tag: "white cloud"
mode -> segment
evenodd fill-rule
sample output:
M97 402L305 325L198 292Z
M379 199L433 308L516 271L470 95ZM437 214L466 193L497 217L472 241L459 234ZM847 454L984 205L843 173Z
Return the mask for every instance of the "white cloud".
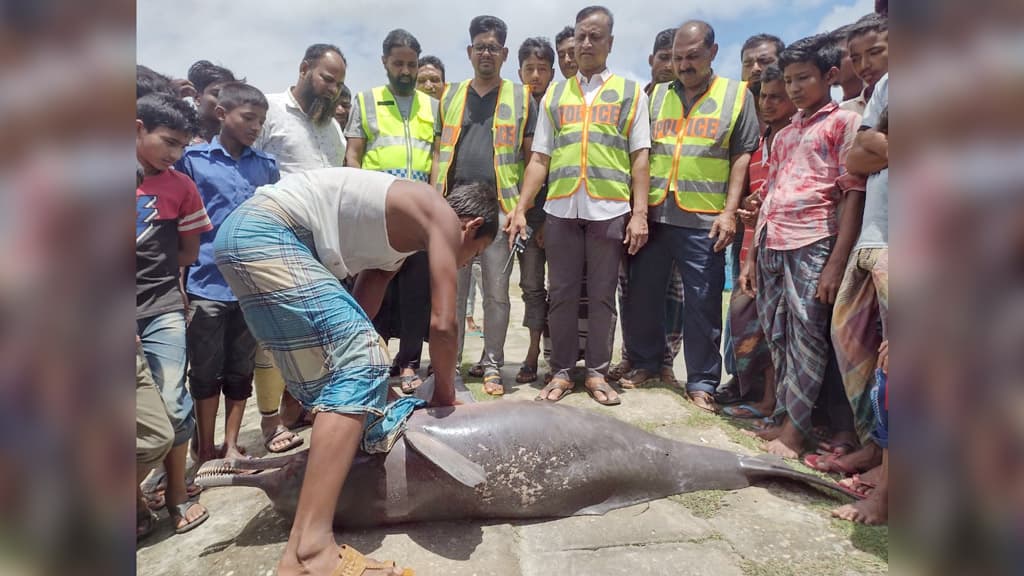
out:
M852 4L846 4L834 6L828 14L822 19L815 32L827 32L854 22L866 14L874 11L874 0L857 0Z
M228 67L268 93L282 91L295 82L302 53L313 42L331 42L341 47L349 63L346 83L354 90L363 90L386 81L380 59L381 43L388 30L404 27L419 39L424 53L438 55L446 65L449 82L471 77L472 71L465 52L470 19L479 14L492 14L501 18L509 25L509 58L503 69L503 77L517 79L516 49L525 37L538 35L552 38L564 25L571 24L579 7L546 0L517 0L508 3L491 0L419 0L349 0L345 2L258 0L228 3L187 0L168 2L139 2L137 9L137 61L167 74L183 77L192 62L204 58ZM706 19L717 26L758 14L769 15L778 5L770 0L739 0L712 2L681 0L672 3L608 0L604 2L615 16L615 41L608 65L614 72L643 81L649 77L647 59L655 33L693 17ZM738 68L738 58L724 47L716 65L722 73Z

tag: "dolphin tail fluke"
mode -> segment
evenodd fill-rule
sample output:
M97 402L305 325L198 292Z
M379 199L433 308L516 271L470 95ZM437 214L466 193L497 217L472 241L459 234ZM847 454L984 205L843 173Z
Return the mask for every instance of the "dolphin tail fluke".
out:
M823 488L836 493L844 493L835 482L810 474L797 471L784 464L782 459L776 456L764 455L740 457L739 464L745 475L749 480L762 479L784 478Z

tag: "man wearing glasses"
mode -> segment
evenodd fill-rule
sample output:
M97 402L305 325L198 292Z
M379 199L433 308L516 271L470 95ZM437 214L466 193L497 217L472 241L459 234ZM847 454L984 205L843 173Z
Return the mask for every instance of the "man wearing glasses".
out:
M436 122L431 181L442 194L464 183L483 182L496 188L501 211L500 226L504 226L507 216L518 204L520 178L532 144L537 109L526 87L501 78L500 70L509 53L506 47L507 26L501 19L491 16L478 16L470 22L471 45L467 47L467 54L474 70L474 78L447 87L442 95L440 113ZM500 370L504 362L503 351L510 314L509 285L510 269L504 266L509 259L510 249L507 235L499 233L492 244L480 255L484 316L484 352L480 362L480 372L470 374L484 379L484 391L492 395L502 395L504 391ZM460 315L464 318L471 270L467 267L459 272L457 305ZM460 362L465 326L460 322L459 339Z

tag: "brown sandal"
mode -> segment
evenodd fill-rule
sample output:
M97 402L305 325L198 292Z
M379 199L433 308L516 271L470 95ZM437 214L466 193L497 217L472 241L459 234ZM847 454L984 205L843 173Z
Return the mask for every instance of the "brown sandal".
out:
M532 366L525 363L521 364L520 369L515 378L516 383L524 384L535 382L538 378L538 367L535 365Z
M564 398L574 390L575 384L569 380L561 378L552 378L534 400L537 401L557 402ZM550 392L554 390L560 390L561 392L557 398L553 399L550 398Z
M363 555L353 548L347 545L343 545L340 549L339 554L341 561L331 576L361 576L365 574L367 570L386 570L395 568L395 561L390 561L380 562ZM414 576L415 572L412 569L406 568L401 571L402 576Z
M607 406L621 405L621 399L611 386L607 382L604 378L594 378L586 380L585 386L588 393L594 400L600 404ZM595 392L602 392L605 396L605 400L601 400L596 396ZM591 385L592 382L596 382L596 385ZM613 399L612 394L616 394Z
M715 404L713 395L710 393L702 391L688 392L688 397L694 405L703 410L713 413L717 413L717 408Z
M625 389L635 389L643 387L648 381L658 379L659 376L643 368L636 368L621 376L619 380L619 385Z

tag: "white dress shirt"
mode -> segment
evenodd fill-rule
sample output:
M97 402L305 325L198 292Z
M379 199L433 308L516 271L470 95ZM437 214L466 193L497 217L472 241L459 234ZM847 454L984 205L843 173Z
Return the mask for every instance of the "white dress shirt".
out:
M325 124L318 126L314 124L302 110L289 89L282 93L267 95L268 105L267 117L262 130L253 147L275 156L281 174L300 172L312 169L343 166L345 154L345 142L341 132L333 118Z
M559 218L572 219L576 218L594 221L608 220L630 212L631 208L630 202L597 199L588 195L585 182L571 197L546 200L544 207L545 212ZM629 153L651 147L648 96L640 90L637 108L628 139ZM554 135L551 121L545 109L540 109L539 113L531 151L548 156L552 156ZM612 74L607 68L602 73L596 74L589 80L578 72L576 77L579 82L587 106L590 106L600 89ZM552 84L548 89L549 94L556 85Z

